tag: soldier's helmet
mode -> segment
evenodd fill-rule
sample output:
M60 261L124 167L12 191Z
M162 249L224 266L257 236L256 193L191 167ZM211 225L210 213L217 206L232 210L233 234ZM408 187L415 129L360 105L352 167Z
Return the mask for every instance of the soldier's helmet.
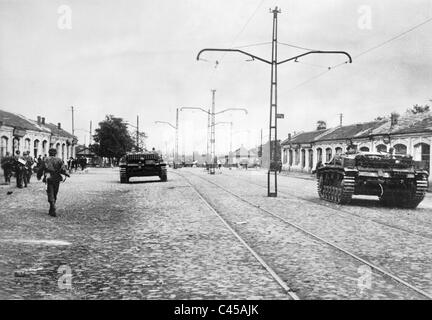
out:
M57 154L57 150L53 148L49 149L49 152L48 152L50 156L55 156Z

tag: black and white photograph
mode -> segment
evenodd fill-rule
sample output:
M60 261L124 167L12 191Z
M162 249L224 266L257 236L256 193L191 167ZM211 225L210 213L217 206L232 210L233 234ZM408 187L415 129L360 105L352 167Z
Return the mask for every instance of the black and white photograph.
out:
M123 0L0 0L0 300L140 300L169 303L162 310L170 319L243 317L270 319L268 301L288 303L293 300L432 300L432 36L432 0Z

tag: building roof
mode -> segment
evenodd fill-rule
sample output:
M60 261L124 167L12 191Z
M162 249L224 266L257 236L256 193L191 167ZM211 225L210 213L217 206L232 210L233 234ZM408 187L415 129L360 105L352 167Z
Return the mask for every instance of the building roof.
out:
M76 150L75 152L77 156L95 156L95 153L94 153L87 147L83 145L77 145Z
M355 138L366 137L370 135L373 131L383 125L387 121L383 120L384 121L375 121L363 123L359 123L351 125L338 127L319 137L319 141L332 140L338 140L350 138Z
M49 129L53 135L64 137L72 139L74 138L74 136L68 132L63 129L59 129L57 125L51 123L47 123L46 122L45 127L49 128Z
M28 119L23 116L5 111L4 110L0 110L0 120L3 124L4 125L20 129L39 131L41 129L36 126Z
M317 130L298 134L292 137L290 141L287 139L283 141L282 145L286 145L290 143L294 144L311 143L319 141L340 140L360 138L378 135L391 134L389 135L428 132L432 132L432 112L426 112L428 113L416 114L407 113L399 117L396 124L391 125L391 120L389 117L381 120L336 127L322 130Z
M399 117L396 124L392 126L389 120L384 123L379 127L375 129L372 133L376 135L383 134L401 134L427 132L432 132L432 112L426 112L428 113L415 114L407 113Z
M27 118L21 115L8 112L0 109L0 120L5 126L9 126L15 128L49 133L58 136L72 139L77 138L65 130L59 129L57 125L50 123L41 124L36 121Z
M299 144L306 143L310 143L316 139L314 138L316 138L322 134L326 133L329 129L321 129L323 130L318 130L307 132L305 132L297 134L290 139L292 140L287 139L282 142L282 146L290 143Z

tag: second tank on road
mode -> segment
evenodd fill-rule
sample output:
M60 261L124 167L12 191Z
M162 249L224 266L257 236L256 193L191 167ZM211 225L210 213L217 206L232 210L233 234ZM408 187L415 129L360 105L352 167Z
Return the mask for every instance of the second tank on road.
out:
M378 196L380 200L384 205L401 207L406 208L415 208L424 198L428 185L428 172L421 168L421 163L414 161L411 156L399 155L394 155L387 153L353 152L334 156L330 162L318 167L316 171L318 183L318 194L322 199L340 204L348 204L351 200L353 195L373 195Z

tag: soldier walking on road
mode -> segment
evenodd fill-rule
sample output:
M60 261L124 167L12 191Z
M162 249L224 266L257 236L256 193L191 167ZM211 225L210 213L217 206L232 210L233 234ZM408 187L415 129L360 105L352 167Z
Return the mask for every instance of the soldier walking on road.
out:
M32 177L32 172L34 161L32 157L31 158L30 153L31 152L27 151L22 155L24 155L24 159L26 162L24 175L27 183L30 183L31 175Z
M49 150L49 157L42 164L37 173L37 178L39 181L43 175L44 177L43 181L47 183L47 191L48 201L50 205L49 215L55 217L56 215L56 204L57 196L59 189L59 184L63 179L62 175L70 177L63 162L60 158L56 157L57 151L53 148Z
M26 188L27 186L27 181L24 177L25 171L25 161L21 155L19 150L18 149L15 153L14 162L15 171L16 179L16 186L19 188L23 188L23 182Z
M6 152L6 154L1 160L1 168L3 169L4 173L5 182L6 184L10 184L10 177L12 176L13 162L13 158L11 157L9 152Z

